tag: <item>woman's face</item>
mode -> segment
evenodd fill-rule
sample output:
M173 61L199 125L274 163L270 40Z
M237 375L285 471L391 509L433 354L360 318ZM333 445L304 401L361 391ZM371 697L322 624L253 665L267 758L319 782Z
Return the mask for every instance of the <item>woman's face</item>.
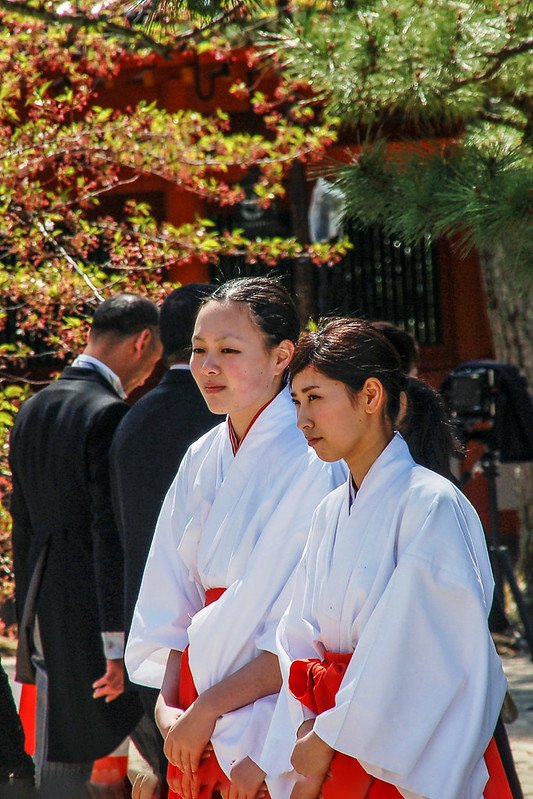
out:
M306 368L295 376L292 383L292 396L297 409L298 426L304 434L309 444L317 453L321 459L329 462L347 458L360 440L366 429L366 419L361 407L360 395L350 394L343 383L332 379L310 366Z
M297 408L298 426L304 434L309 444L321 459L328 462L345 460L358 486L366 473L392 436L392 431L384 418L383 407L386 398L381 384L377 379L369 378L357 394L350 393L344 383L331 379L310 365L295 376L292 383L292 396Z
M210 410L217 414L229 413L238 434L237 425L251 420L257 411L278 393L283 373L293 352L285 359L285 349L291 349L289 341L271 349L267 348L263 333L253 319L247 306L243 303L228 301L224 302L208 302L201 310L197 318L192 340L191 371Z

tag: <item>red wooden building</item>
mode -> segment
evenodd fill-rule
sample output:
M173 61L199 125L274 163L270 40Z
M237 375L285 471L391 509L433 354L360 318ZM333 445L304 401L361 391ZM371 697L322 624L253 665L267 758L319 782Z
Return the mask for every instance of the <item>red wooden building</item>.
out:
M355 247L342 262L333 267L306 265L304 274L305 304L317 316L336 313L365 315L368 319L387 319L409 330L419 342L421 354L421 375L438 388L443 377L459 364L468 360L495 357L479 260L474 252L465 257L447 240L427 241L415 247L408 247L376 230L353 230L349 231ZM179 53L168 61L154 57L141 64L125 62L116 78L102 87L99 93L98 105L125 109L141 100L154 101L168 110L193 109L208 114L219 107L230 114L232 130L258 131L259 122L248 101L230 93L229 89L238 79L249 85L259 77L248 68L246 51L237 49L222 61L208 54ZM249 235L293 235L302 233L302 216L311 194L313 182L305 173L297 191L272 208L261 218L247 219L242 208L236 207L222 214L197 196L179 189L161 179L145 178L136 182L134 192L123 187L102 201L102 210L118 214L125 199L132 196L150 203L157 218L179 225L200 216L218 215L221 226L236 224ZM261 272L261 267L248 267L238 259L226 258L211 268L198 262L180 267L172 277L181 282L220 280L231 276ZM482 516L486 516L486 488L483 477L472 481L467 490ZM296 278L293 264L279 266L298 300L302 304L302 268ZM518 515L511 509L500 513L503 532L515 533L518 529ZM273 89L276 80L272 74L260 79L259 88ZM479 450L472 449L468 465L479 456ZM343 157L338 146L328 154ZM500 506L505 507L506 497L501 497Z

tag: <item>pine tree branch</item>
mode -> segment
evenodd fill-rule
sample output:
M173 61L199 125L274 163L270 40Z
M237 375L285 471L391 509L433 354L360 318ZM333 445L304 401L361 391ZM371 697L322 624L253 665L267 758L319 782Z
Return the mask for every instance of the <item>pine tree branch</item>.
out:
M522 134L526 133L526 124L521 123L517 120L510 119L498 114L492 113L488 111L480 111L479 116L481 120L492 123L492 124L501 125L517 131Z
M483 54L488 59L495 59L495 62L484 71L478 72L466 77L453 81L450 87L451 91L471 83L477 83L484 82L492 78L506 61L514 56L533 50L533 38L522 42L514 47L505 47L498 51L490 52Z

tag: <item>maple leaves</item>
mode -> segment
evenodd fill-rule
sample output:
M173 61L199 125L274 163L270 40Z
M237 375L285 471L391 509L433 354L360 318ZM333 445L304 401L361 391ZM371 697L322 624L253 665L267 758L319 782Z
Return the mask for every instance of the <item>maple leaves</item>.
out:
M0 14L0 291L0 495L8 495L7 438L19 403L27 394L32 381L50 378L84 343L87 325L97 304L114 291L142 292L157 301L168 293L182 266L190 261L215 262L221 255L236 255L274 268L281 259L304 257L319 264L336 261L346 250L346 244L305 246L293 239L277 238L248 241L242 230L222 231L209 219L193 219L177 226L157 219L147 203L127 199L144 180L170 191L178 190L223 207L237 203L245 196L238 182L252 166L257 179L253 188L259 208L284 195L284 177L294 161L318 157L335 135L331 125L279 115L253 127L263 133L232 132L229 117L218 110L207 116L193 110L169 111L153 102L141 101L132 107L105 108L97 96L118 77L121 68L153 66L155 56L137 51L138 42L133 40L129 52L125 38L100 31L96 19L85 25L79 7L68 12L69 20L48 18L55 5L27 7L48 15L45 21L36 14L19 15L2 3ZM9 524L5 506L0 507L0 569L9 572L9 560L5 555ZM123 209L107 213L104 198L117 189L124 195ZM232 51L228 50L216 56L224 61ZM255 112L261 117L263 110L254 100ZM205 51L206 41L197 50Z
M20 368L35 351L30 342L34 339L61 359L81 345L85 324L65 323L64 319L80 319L80 309L90 309L111 291L134 290L162 295L169 268L196 258L207 263L220 255L237 254L272 265L281 257L299 257L306 249L294 240L248 242L240 230L222 233L206 220L198 220L179 226L156 222L147 204L127 205L123 217L100 216L100 199L115 188L132 190L141 178L155 179L223 206L241 201L244 193L236 181L250 166L258 167L254 191L260 206L284 194L283 177L294 160L315 157L335 135L329 124L295 124L281 117L262 135L230 131L229 116L219 111L208 117L190 109L171 113L153 103L139 102L135 108L118 110L95 105L98 88L114 79L125 51L117 40L94 31L54 26L0 11L0 64L4 77L0 91L0 286L10 308L18 308L15 340L0 345L0 369ZM316 261L336 260L344 249L318 247L308 253ZM129 53L128 63L144 63L141 56Z

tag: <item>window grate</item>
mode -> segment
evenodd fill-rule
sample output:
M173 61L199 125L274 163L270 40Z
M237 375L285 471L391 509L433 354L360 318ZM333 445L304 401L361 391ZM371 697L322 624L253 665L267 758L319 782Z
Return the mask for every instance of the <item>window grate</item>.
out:
M421 243L410 246L393 237L385 235L378 227L363 229L350 229L349 235L354 247L341 262L331 267L315 267L315 291L317 315L357 315L376 320L387 320L405 329L412 334L421 345L441 343L441 321L437 255L435 245L428 235Z

